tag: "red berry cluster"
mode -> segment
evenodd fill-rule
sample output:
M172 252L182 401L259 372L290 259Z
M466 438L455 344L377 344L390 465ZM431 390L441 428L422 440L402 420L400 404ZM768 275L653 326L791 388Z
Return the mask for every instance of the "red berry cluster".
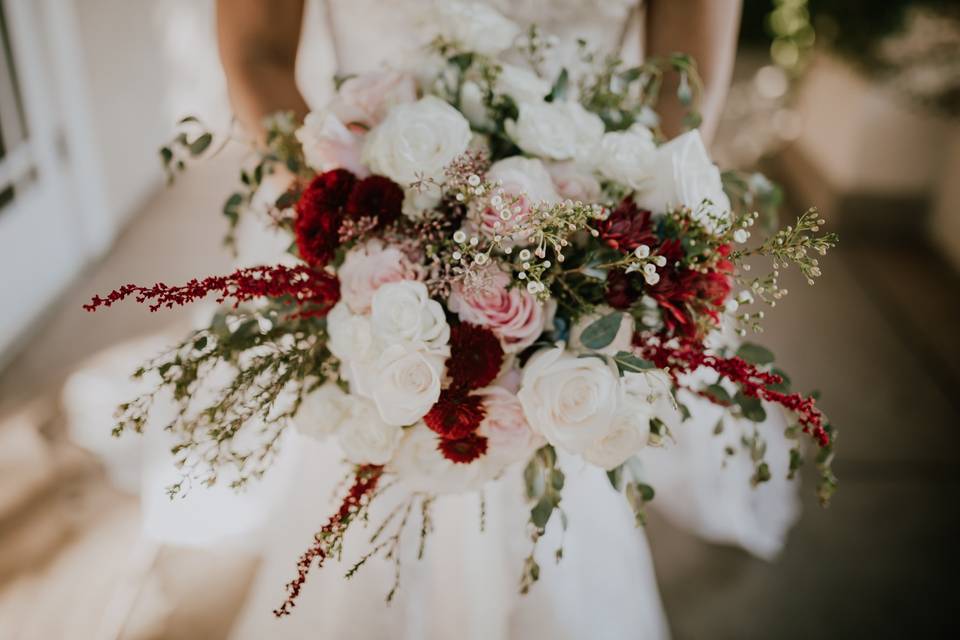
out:
M283 603L273 612L275 616L280 617L290 614L314 561L321 567L334 549L341 545L344 536L350 525L369 503L377 487L383 472L383 466L365 465L357 468L351 485L338 510L314 536L314 543L302 554L297 564L297 576L286 586L287 596Z
M94 311L101 307L108 307L131 296L139 303L149 302L150 311L184 305L202 299L212 292L216 292L218 304L232 298L235 305L257 298L271 298L285 301L300 308L303 315L324 315L340 299L339 280L334 276L303 265L292 267L278 265L253 267L239 269L226 276L210 276L201 280L193 279L181 286L170 286L160 282L148 287L129 284L111 292L105 297L95 296L83 308L88 311Z
M804 432L811 434L820 446L825 447L830 444L830 436L825 427L824 416L816 406L815 398L797 393L786 394L769 387L783 383L781 376L761 370L756 366L738 357L727 358L706 354L703 345L693 340L682 340L677 347L668 347L662 343L641 345L643 357L653 362L657 367L668 369L675 383L679 375L691 373L700 367L706 367L714 370L721 376L736 384L744 395L778 404L795 413Z
M490 384L497 376L502 365L504 354L499 341L489 329L468 323L460 323L452 327L450 341L451 354L446 363L450 384L442 393L438 401L424 417L425 424L441 437L437 447L445 457L457 463L468 463L485 454L487 449L487 439L476 432L486 415L481 398L470 393Z
M404 193L400 186L384 176L371 176L361 180L345 169L336 169L318 175L305 189L296 205L297 214L294 229L299 255L307 263L314 266L324 266L330 262L340 242L340 227L347 221L358 223L362 220L374 221L368 228L381 228L396 221L400 217Z

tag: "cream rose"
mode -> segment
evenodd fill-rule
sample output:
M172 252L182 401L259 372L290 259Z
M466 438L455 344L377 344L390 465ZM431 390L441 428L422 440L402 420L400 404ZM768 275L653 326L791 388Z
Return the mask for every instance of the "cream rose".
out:
M422 418L439 399L444 368L445 357L405 344L395 344L384 349L373 370L367 372L371 377L370 394L384 422L393 425L401 426L413 424Z
M556 190L561 198L590 203L599 201L601 193L601 186L595 177L588 171L581 167L574 161L565 161L561 162L552 162L545 165L553 181Z
M371 324L373 333L379 341L386 345L407 343L445 355L449 339L450 330L440 303L430 298L428 290L422 282L416 281L404 280L384 284L377 289L372 298L371 307Z
M322 440L337 431L348 415L351 399L336 384L328 382L307 394L303 399L293 420L296 430L306 436Z
M637 205L659 213L665 212L676 206L684 206L691 209L695 218L710 232L720 230L730 222L730 202L723 190L720 171L710 159L698 131L692 130L677 137L658 148L653 165L653 179L647 188L636 195Z
M414 103L398 105L392 109L384 120L368 134L362 153L362 159L374 173L384 175L403 185L409 185L422 177L431 178L440 178L445 167L454 159L468 149L471 139L470 124L456 109L435 96L427 96Z
M625 372L621 382L624 392L624 401L628 412L645 412L651 417L657 418L669 428L675 428L683 420L673 394L671 377L664 371L659 369L651 369L640 372Z
M479 433L488 439L488 450L487 455L496 460L503 466L528 459L530 455L545 443L543 437L533 432L528 423L522 406L515 393L502 386L491 386L476 393L482 397L486 414L479 428Z
M336 115L329 111L310 112L306 117L302 126L296 130L295 136L302 146L306 163L319 173L337 168L347 169L361 177L369 175L368 169L361 161L361 152L363 144L363 133L347 127Z
M557 347L541 350L532 356L523 369L522 383L518 396L530 426L552 444L571 453L581 454L602 438L607 436L620 409L621 389L617 370L602 359L595 357L580 357L565 351L561 343Z
M500 53L513 45L514 41L520 33L520 27L486 4L479 2L467 2L459 0L445 0L434 4L433 18L439 26L441 34L461 45L464 49L490 56Z
M639 189L648 184L653 177L653 165L657 152L652 133L641 125L635 125L626 131L605 133L601 139L595 155L596 168L603 177L634 189Z
M587 461L608 471L617 467L642 449L647 444L650 432L649 416L641 412L628 414L621 414L614 420L608 433L595 442L583 452L583 456Z
M466 290L460 285L455 286L448 301L448 308L457 314L461 320L489 328L500 340L505 352L512 353L521 351L535 342L552 318L552 308L540 302L524 288L510 287L509 275L495 267L490 267L486 284L483 288Z
M343 82L329 107L342 122L349 124L360 123L369 128L377 125L384 119L391 108L400 104L414 102L416 98L416 87L413 75L393 70L382 70L362 74L349 78Z
M354 314L369 314L372 299L375 292L384 284L404 280L416 280L419 276L418 270L410 261L404 253L397 248L385 245L383 241L378 239L372 239L352 249L347 253L337 274L340 281L341 298Z
M353 398L350 404L349 414L344 421L338 435L339 444L347 460L355 464L385 464L391 459L398 446L402 433L401 427L384 422L380 417L376 407L368 400Z
M519 108L519 115L516 121L507 121L507 131L521 149L530 154L556 160L591 158L604 133L605 128L602 120L575 102L562 101L558 102L523 103Z

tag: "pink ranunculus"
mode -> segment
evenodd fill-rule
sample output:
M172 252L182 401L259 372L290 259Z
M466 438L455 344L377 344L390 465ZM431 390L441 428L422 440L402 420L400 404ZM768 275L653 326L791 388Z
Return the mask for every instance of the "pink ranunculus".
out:
M562 198L589 203L596 202L601 194L601 186L595 177L590 172L578 167L574 161L547 163L547 169L552 178L555 188Z
M515 156L494 163L488 171L486 176L489 181L501 183L503 201L512 202L514 198L519 198L513 205L510 220L504 221L496 210L489 208L483 212L480 224L481 231L490 236L499 234L510 235L511 230L523 221L528 214L531 207L541 202L552 204L560 200L549 174L540 160Z
M545 440L531 429L527 421L523 408L514 391L496 384L476 392L483 398L486 415L479 428L479 434L488 438L488 455L504 465L525 460L536 450L544 444Z
M344 261L338 271L341 288L341 297L354 314L366 314L370 312L373 295L379 287L387 283L405 280L419 280L421 275L419 270L400 249L386 245L380 239L373 239L354 248L346 254Z
M505 272L491 266L485 286L466 291L461 285L455 285L448 302L449 309L458 314L461 320L489 328L499 338L506 354L518 352L531 345L542 333L550 316L547 306L542 304L524 288L510 287L510 277Z
M309 113L306 117L303 126L296 131L295 136L302 146L306 163L318 173L340 168L347 169L362 179L371 173L361 161L361 151L363 146L364 132L355 128L349 128L331 111Z
M330 108L341 121L349 125L357 123L371 129L381 122L389 109L395 105L416 100L416 85L412 75L390 70L382 70L358 75L345 80L331 103Z

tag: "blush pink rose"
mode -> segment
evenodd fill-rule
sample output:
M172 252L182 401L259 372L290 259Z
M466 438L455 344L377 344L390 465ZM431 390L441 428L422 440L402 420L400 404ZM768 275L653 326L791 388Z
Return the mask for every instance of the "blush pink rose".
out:
M344 81L329 107L341 121L348 124L361 124L368 128L372 128L381 122L389 109L395 105L416 100L416 85L412 75L390 70L386 70L360 74Z
M601 194L601 187L595 176L579 167L572 160L563 162L552 162L547 165L547 169L561 198L588 203L596 202Z
M361 161L361 152L365 135L362 129L347 127L333 112L312 112L306 116L303 125L295 132L295 136L302 146L306 163L317 172L323 172L339 168L347 169L362 178L368 176L370 172Z
M342 299L354 314L368 314L371 309L371 302L374 294L383 284L405 280L419 280L421 275L418 269L400 249L388 246L378 239L373 239L354 248L347 253L337 275L340 281Z
M454 287L448 302L449 309L458 314L461 320L489 328L500 340L505 352L510 353L518 352L531 345L540 335L550 317L546 306L539 303L525 288L511 287L509 275L495 267L491 267L485 286L467 291L458 285Z
M514 156L494 163L487 172L486 178L492 182L499 182L502 190L501 196L505 202L513 202L510 220L504 221L496 210L490 208L483 212L480 225L481 231L490 236L498 234L507 235L527 217L531 207L541 202L555 203L561 200L555 189L550 175L540 160L518 156Z
M525 460L546 442L543 437L533 431L528 424L523 408L514 391L499 385L493 385L477 392L483 399L486 415L479 428L479 433L488 439L488 454L504 465Z

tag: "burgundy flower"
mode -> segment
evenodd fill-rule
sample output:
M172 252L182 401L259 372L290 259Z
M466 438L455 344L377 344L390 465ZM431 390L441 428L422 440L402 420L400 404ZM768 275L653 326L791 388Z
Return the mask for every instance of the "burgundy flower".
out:
M644 286L643 277L637 272L627 274L623 269L617 269L609 272L607 276L605 298L608 304L615 309L622 310L630 308L642 295Z
M339 230L343 217L342 209L356 180L353 174L343 169L337 169L319 175L310 183L301 196L296 206L297 215L294 227L297 245L300 257L312 266L325 266L331 259L339 243Z
M443 392L437 402L424 417L424 421L429 428L444 439L461 439L475 432L486 415L481 396L468 395L457 391L448 390Z
M628 197L622 201L606 220L601 221L598 227L600 239L607 245L624 253L630 253L641 245L646 245L652 248L656 241L651 222L651 212L647 210L641 210L632 199Z
M486 453L488 446L487 438L476 434L471 434L463 438L454 440L440 440L438 443L438 448L444 457L456 463L465 464L473 461Z
M402 188L390 179L382 176L374 175L366 178L356 183L346 203L346 214L351 218L371 217L377 219L379 228L385 226L393 222L400 216L404 195Z
M446 363L448 373L452 381L451 388L463 390L479 389L491 383L498 375L503 361L504 353L500 342L490 329L469 323L461 322L451 328L450 344L451 354Z

